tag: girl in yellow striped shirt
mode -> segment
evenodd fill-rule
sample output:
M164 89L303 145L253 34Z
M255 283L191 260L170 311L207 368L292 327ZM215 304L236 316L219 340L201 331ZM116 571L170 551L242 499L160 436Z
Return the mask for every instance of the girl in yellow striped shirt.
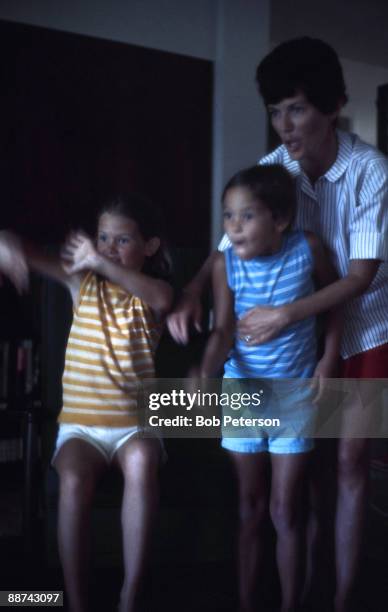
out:
M97 481L112 462L121 469L125 481L121 513L125 572L119 607L120 612L135 612L158 493L158 469L161 457L161 446L159 440L141 437L136 398L138 384L141 379L154 376L154 355L160 337L163 320L171 305L172 289L163 277L168 267L168 260L160 235L160 220L155 208L145 199L136 195L119 197L109 202L99 216L96 242L80 232L71 235L62 250L62 263L50 259L29 244L24 246L25 259L31 267L60 281L71 293L73 304L73 320L67 344L63 380L63 406L59 418L59 429L53 461L60 480L58 531L59 549L71 612L86 612L87 606L88 537L92 501ZM2 234L0 241L15 253L21 243ZM2 270L11 276L3 257Z

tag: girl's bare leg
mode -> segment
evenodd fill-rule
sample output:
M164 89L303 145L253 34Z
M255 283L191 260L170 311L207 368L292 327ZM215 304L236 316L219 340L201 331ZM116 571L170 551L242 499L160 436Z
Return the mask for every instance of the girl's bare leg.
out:
M271 454L272 470L272 480L270 510L271 516L277 535L277 562L281 586L282 596L281 612L287 612L296 611L300 603L302 587L302 570L304 566L303 549L304 536L303 529L303 509L304 489L306 482L306 468L310 453L297 453L293 454Z
M91 445L82 440L75 438L66 442L59 451L54 464L59 475L60 483L58 514L58 542L66 589L71 612L85 612L87 608L87 597L89 554L89 539L91 506L97 480L106 468L107 464L102 454Z
M151 532L159 496L159 476L158 472L161 453L160 441L153 439L135 439L128 440L118 451L116 457L124 477L124 488L121 517L122 523L124 567L125 571L124 581L120 598L120 612L135 612L139 590L144 573L149 545Z
M267 477L268 456L267 452L253 453L241 453L229 451L235 467L238 481L239 493L239 527L238 560L240 612L252 612L258 608L254 601L256 589L264 561L264 546L266 526L268 519L268 499L269 485Z

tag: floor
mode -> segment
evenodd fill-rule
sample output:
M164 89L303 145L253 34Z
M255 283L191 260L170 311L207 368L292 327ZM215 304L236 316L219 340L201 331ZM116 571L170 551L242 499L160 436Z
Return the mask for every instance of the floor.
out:
M157 528L160 533L153 552L153 560L147 577L144 601L144 612L233 612L237 611L236 596L236 578L233 557L233 536L235 516L230 506L234 499L227 497L224 508L220 508L217 499L230 475L225 464L213 460L213 474L206 492L200 496L198 492L203 489L203 473L194 471L194 465L182 465L173 482L167 478L162 496L161 511ZM371 494L365 538L366 545L354 612L385 612L388 607L388 470L383 465L371 464ZM62 589L62 577L57 561L49 558L44 543L47 531L41 522L35 530L29 556L23 548L23 541L19 536L0 537L0 590L24 589L43 590ZM91 574L91 610L110 612L116 609L122 574L116 558L95 568ZM272 573L268 578L267 599L260 608L260 612L275 612L278 594L276 574ZM186 505L187 512L182 515L182 510L178 505L178 499ZM193 475L187 483L187 473ZM211 554L204 554L205 547Z

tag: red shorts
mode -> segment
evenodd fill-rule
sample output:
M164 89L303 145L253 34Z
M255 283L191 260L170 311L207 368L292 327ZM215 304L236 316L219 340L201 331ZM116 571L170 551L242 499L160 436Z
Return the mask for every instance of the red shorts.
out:
M342 361L340 369L340 377L343 378L388 378L388 343L355 355Z

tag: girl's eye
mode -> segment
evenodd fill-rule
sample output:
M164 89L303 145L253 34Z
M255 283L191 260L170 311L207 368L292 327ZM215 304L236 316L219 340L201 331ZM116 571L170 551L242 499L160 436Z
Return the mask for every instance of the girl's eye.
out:
M292 107L291 111L296 114L300 114L304 111L304 107L299 105L297 106Z
M129 238L127 237L122 237L119 239L119 243L120 245L124 245L128 244L129 240Z
M230 220L232 216L230 212L226 211L224 211L223 216L224 220Z
M271 108L267 110L269 111L268 112L270 119L272 119L276 118L279 113L280 112L276 109Z
M99 234L98 239L99 242L105 242L106 240L106 235L104 234Z

